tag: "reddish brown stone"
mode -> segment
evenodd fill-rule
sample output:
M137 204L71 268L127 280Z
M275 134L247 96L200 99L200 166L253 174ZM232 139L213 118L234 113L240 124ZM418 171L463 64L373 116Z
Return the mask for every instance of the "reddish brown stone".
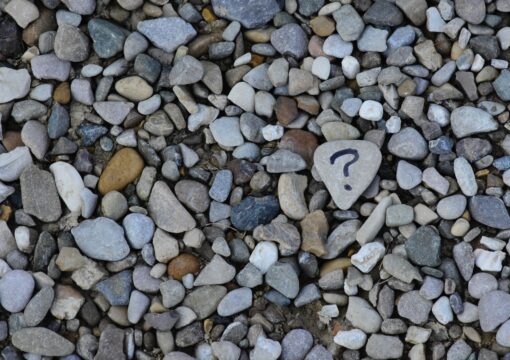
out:
M289 150L298 154L302 156L310 166L313 162L313 155L318 145L317 139L314 134L304 130L296 129L291 129L293 130L286 131L279 144L279 148Z
M3 134L3 139L2 141L3 145L7 151L10 151L17 147L21 146L25 146L24 145L21 138L21 133L19 132L12 131L8 131Z
M283 125L287 125L291 123L298 115L298 110L296 101L293 99L285 96L281 96L276 100L275 111L278 122Z
M316 98L310 95L302 95L296 97L297 103L298 108L310 114L314 115L318 115L320 110L320 105Z
M190 273L194 274L200 272L200 264L199 259L195 256L191 254L183 253L178 256L170 261L168 265L167 272L169 276L176 280L181 280L183 276Z
M227 169L229 169L233 174L235 184L238 185L248 183L251 179L256 170L256 166L253 164L243 159L235 159L227 163Z

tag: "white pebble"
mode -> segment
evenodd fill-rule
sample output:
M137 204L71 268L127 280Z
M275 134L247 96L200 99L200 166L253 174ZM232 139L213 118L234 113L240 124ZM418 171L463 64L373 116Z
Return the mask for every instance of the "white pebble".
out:
M283 126L279 125L266 125L266 126L262 128L262 132L263 138L267 141L272 141L280 139L283 135L284 134L284 130Z
M368 100L364 101L360 108L359 113L360 117L361 117L367 120L374 121L378 121L382 119L383 115L383 107L379 102L372 100Z
M265 274L268 270L278 259L278 248L273 242L263 241L257 244L254 249L249 259L250 263L257 267L261 272Z
M323 80L327 80L329 78L331 66L329 59L323 56L321 56L314 59L311 69L312 74Z

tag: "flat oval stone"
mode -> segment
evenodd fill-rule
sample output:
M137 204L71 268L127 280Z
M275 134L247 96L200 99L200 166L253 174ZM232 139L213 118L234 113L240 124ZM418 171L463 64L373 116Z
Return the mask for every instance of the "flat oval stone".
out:
M239 21L244 27L249 29L261 27L270 21L280 10L279 2L275 0L254 0L243 2L228 0L213 0L212 3L214 13L219 17L223 17L232 21Z
M122 227L112 220L104 217L100 217L93 220L86 220L82 222L76 227L71 230L77 244L81 251L86 255L96 260L111 261L117 261L122 259L128 255L130 251L128 244L124 236L124 231Z
M13 270L6 273L0 280L0 301L3 308L9 312L14 313L22 311L31 298L35 286L35 282L32 276L29 272L22 270Z
M99 192L103 195L111 191L115 190L119 191L124 189L129 184L138 178L142 172L144 166L144 162L142 158L135 149L128 148L123 148L116 153L110 160L100 176L98 187Z
M220 316L227 317L238 313L251 307L252 305L252 298L253 300L252 289L244 287L230 291L220 302L218 306L217 311Z
M13 334L11 340L13 345L18 349L24 352L45 356L55 357L71 355L75 349L75 347L73 343L56 333L48 329L41 327L35 327L33 328L24 328L17 331Z
M340 209L345 210L349 209L369 186L379 169L382 160L382 156L378 147L372 142L361 140L338 140L323 144L316 149L314 156L314 165L336 204Z
M59 161L52 164L49 168L54 177L58 193L68 208L73 212L79 212L81 209L81 192L85 187L85 186L81 177L77 170L71 165L67 163Z
M469 205L469 211L475 220L485 225L498 229L506 229L510 228L510 217L503 201L497 197L482 195L477 195L470 198Z

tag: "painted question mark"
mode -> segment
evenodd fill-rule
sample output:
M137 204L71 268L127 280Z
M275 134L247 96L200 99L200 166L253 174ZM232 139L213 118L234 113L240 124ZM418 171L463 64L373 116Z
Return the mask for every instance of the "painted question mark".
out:
M354 156L352 160L348 162L344 165L343 170L344 177L349 177L349 167L353 164L359 160L359 154L357 150L350 148L346 148L348 149L341 150L334 153L330 158L330 163L333 165L337 159L345 155L352 155ZM348 184L344 185L344 190L351 191L352 187Z

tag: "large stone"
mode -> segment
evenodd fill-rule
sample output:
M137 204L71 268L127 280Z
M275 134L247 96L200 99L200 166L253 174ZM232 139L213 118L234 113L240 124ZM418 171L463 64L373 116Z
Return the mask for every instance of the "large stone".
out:
M44 327L35 327L33 328L24 328L17 331L12 335L12 344L18 349L25 352L38 355L54 357L65 356L72 354L75 349L73 343L56 333Z
M22 270L13 270L6 273L0 280L0 299L2 307L9 312L14 313L22 311L30 300L35 286L35 280L29 272Z
M26 69L17 70L6 67L0 67L0 104L9 102L16 99L20 99L26 96L30 90L31 80L30 75Z
M129 254L130 250L129 246L124 236L124 229L114 221L104 217L99 217L93 220L86 220L82 222L76 227L71 230L77 244L81 251L86 255L96 260L111 261L117 261L123 259Z
M123 50L124 42L127 35L126 30L104 19L98 18L94 18L87 23L88 30L93 42L93 46L94 50L100 58L111 58Z
M510 228L510 217L503 201L497 197L484 195L477 195L469 199L469 211L475 220L487 226L499 229L506 229Z
M157 181L154 185L149 198L148 206L148 210L152 218L158 227L170 233L181 233L193 229L196 225L196 221L183 206L165 182L161 181Z
M89 54L89 38L78 28L68 24L61 24L58 29L54 42L54 50L56 55L62 60L74 62L81 62L87 59Z
M382 319L376 310L364 299L360 297L350 296L346 314L346 319L350 321L354 327L358 328L367 333L374 333L379 332L382 321Z
M374 144L368 141L358 140L340 140L325 143L317 148L314 155L314 164L322 180L325 184L331 195L335 203L340 209L345 210L349 209L369 186L377 173L382 160L382 156L378 147Z
M8 152L0 154L0 181L10 182L18 179L26 168L32 164L32 159L29 148L24 146L19 146Z
M216 15L230 20L239 22L248 29L261 27L270 21L280 10L280 6L278 0L254 0L250 1L236 0L212 0L213 9Z
M493 291L483 295L478 304L478 310L480 321L480 327L485 332L492 332L501 324L505 322L510 316L510 295L502 291L499 290Z
M407 254L410 260L416 264L422 266L437 267L441 262L441 238L437 231L431 226L422 226L412 235L408 239L405 244Z
M130 183L131 183L139 177L144 167L144 162L142 158L135 149L128 148L124 148L120 150L111 158L106 167L101 174L98 185L99 192L103 195L111 191L117 190L118 191L122 190Z
M498 124L490 114L481 109L470 106L462 106L453 110L450 118L452 130L457 138L460 138L480 133L485 133L494 131L498 129Z
M162 17L155 19L140 21L137 26L137 30L144 35L157 47L167 52L171 53L175 51L179 46L187 43L197 35L197 33L191 24L179 17Z
M486 13L486 8L484 0L455 0L455 10L458 15L464 20L469 23L476 24L480 24L485 19Z
M23 172L20 178L21 192L24 212L35 216L40 220L44 222L53 222L59 219L62 213L61 205L54 178L48 171L41 170L34 165L29 165Z
M82 178L76 169L71 165L67 163L59 161L52 164L49 168L54 177L58 193L71 212L80 212L82 203L81 194L82 191L85 187Z

